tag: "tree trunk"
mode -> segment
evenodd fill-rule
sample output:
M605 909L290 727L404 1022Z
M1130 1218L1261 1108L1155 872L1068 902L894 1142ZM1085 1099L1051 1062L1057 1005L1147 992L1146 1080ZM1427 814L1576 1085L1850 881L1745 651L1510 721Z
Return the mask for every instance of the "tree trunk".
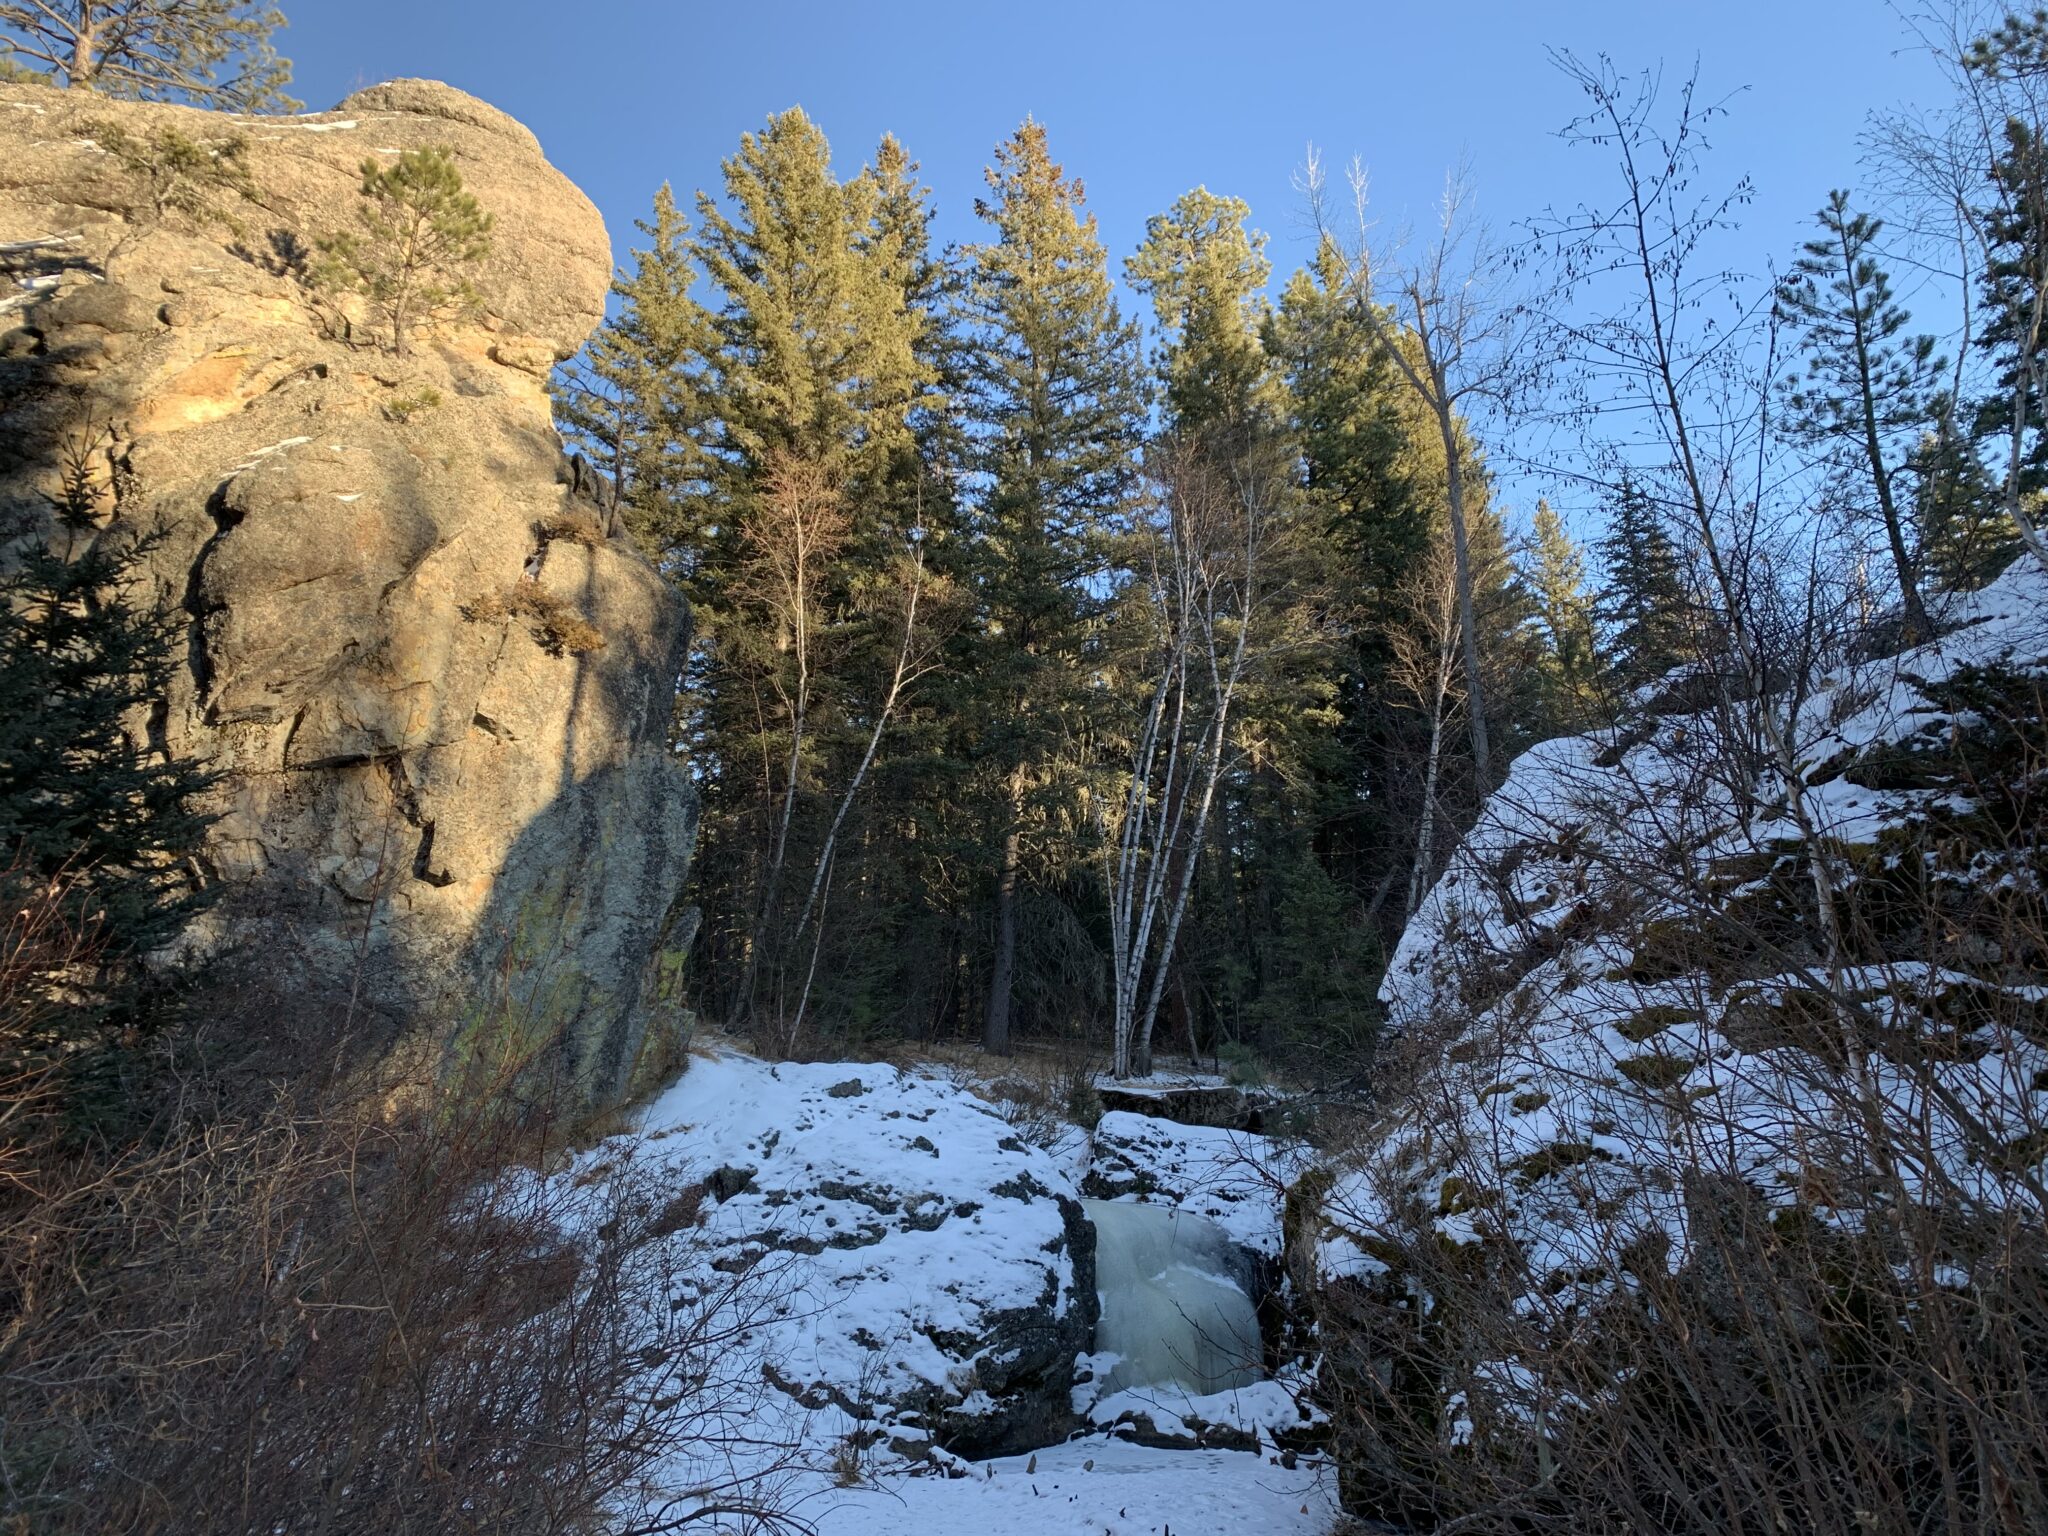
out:
M1011 1052L1010 1024L1017 928L1017 897L1021 856L1021 828L1024 776L1021 766L1012 773L1006 805L1007 821L996 895L996 946L984 1023L983 1047L986 1052L1007 1055Z
M1428 751L1415 865L1411 875L1404 917L1404 926L1414 915L1429 887L1429 872L1434 856L1435 812L1443 732L1443 704L1444 690L1440 688L1433 702L1430 739Z
M1464 480L1450 403L1444 396L1439 382L1434 403L1445 452L1449 511L1453 537L1456 591L1467 692L1469 722L1478 797L1483 800L1494 788L1486 704L1481 675L1464 498Z
M1843 235L1844 271L1850 284L1849 305L1855 326L1855 346L1861 409L1863 446L1891 552L1905 610L1908 642L1929 639L1933 631L1918 588L1879 435L1869 345L1863 322L1862 294L1856 283L1855 253Z
M80 5L74 38L71 64L67 72L67 88L91 88L96 67L96 25L94 15L94 5L88 0Z

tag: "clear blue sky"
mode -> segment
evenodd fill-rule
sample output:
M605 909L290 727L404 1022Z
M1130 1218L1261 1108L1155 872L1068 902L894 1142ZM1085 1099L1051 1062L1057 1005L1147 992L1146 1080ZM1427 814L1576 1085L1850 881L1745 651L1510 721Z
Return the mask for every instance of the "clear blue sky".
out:
M309 107L325 108L356 87L403 74L442 79L495 103L530 125L548 153L601 207L621 259L658 184L716 188L719 160L770 112L800 103L830 135L842 173L856 170L885 129L902 138L936 191L941 239L973 238L972 202L993 145L1029 112L1047 124L1056 155L1085 181L1115 261L1140 240L1145 218L1197 183L1247 199L1283 274L1309 247L1292 179L1311 140L1339 164L1357 153L1368 163L1381 216L1425 218L1450 163L1468 156L1488 221L1505 230L1546 203L1570 203L1608 168L1553 137L1579 101L1545 59L1546 46L1610 53L1623 68L1661 65L1674 77L1698 64L1707 98L1739 93L1713 136L1720 175L1752 174L1760 195L1743 214L1746 262L1785 261L1831 186L1861 184L1855 139L1868 111L1939 91L1928 62L1910 52L1885 0L1353 0L1314 4L1136 0L925 1L589 0L282 0L292 25L281 41Z

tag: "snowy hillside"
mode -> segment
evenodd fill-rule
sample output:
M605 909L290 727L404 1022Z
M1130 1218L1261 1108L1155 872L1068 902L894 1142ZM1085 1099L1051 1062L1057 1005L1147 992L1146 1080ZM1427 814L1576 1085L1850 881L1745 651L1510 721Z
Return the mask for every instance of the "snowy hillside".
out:
M1503 1412L1541 1415L1545 1390L1526 1363L1597 1311L1604 1297L1699 1258L1701 1225L1750 1200L1772 1232L1809 1219L1823 1230L1860 1231L1886 1203L1977 1211L2038 1199L2048 1142L2048 989L2041 985L2042 800L2048 769L2026 746L2048 664L2048 581L2026 560L1992 587L1962 602L1938 642L1839 671L1803 702L1771 698L1731 726L1729 711L1652 715L1606 732L1548 742L1522 756L1403 935L1383 991L1412 1073L1375 1142L1333 1189L1324 1261L1331 1274L1400 1279L1424 1233L1476 1255L1515 1303L1520 1341L1480 1373ZM1768 708L1791 723L1797 764L1790 783L1761 748L1748 758L1729 744ZM1451 1403L1448 1444L1472 1433L1464 1398ZM1955 1253L1942 1283L1967 1284L1969 1257Z

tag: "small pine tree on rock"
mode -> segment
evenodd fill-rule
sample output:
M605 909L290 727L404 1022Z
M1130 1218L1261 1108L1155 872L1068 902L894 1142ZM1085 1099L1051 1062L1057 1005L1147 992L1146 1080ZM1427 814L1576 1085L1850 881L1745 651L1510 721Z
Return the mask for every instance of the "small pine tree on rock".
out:
M1852 211L1847 193L1837 190L1817 216L1825 237L1806 243L1789 276L1777 289L1780 309L1795 327L1808 368L1789 396L1793 431L1834 458L1856 490L1850 501L1883 528L1910 635L1925 637L1931 629L1919 589L1907 511L1895 489L1909 448L1940 407L1937 380L1945 365L1935 354L1933 337L1905 335L1910 316L1893 298L1889 277L1877 256L1883 221Z
M412 331L438 317L477 309L482 299L463 271L489 254L495 219L465 188L451 152L442 146L405 151L388 167L372 157L362 161L360 229L326 236L318 242L323 257L313 275L319 285L363 294L390 327L392 350L404 356Z
M146 187L154 217L161 222L176 213L197 226L217 224L239 233L233 209L243 202L254 202L258 194L247 160L247 139L237 133L198 138L171 126L160 126L136 135L112 120L82 123L81 130Z

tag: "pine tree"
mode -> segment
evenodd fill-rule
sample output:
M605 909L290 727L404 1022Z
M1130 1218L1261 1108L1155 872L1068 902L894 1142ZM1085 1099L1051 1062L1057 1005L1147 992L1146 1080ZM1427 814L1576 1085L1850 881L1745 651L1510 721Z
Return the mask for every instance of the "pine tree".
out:
M915 354L919 325L908 309L895 252L878 252L872 238L880 190L870 176L841 182L832 173L829 143L800 108L771 116L764 132L743 134L740 150L724 163L725 206L699 193L696 256L724 302L715 315L714 391L720 407L713 440L728 469L722 484L726 494L743 494L745 482L777 454L819 466L852 488L876 475L880 463L909 436L908 415L929 374Z
M1826 236L1806 243L1790 274L1779 286L1779 303L1797 329L1808 370L1790 398L1794 431L1855 468L1852 478L1866 488L1887 543L1904 608L1907 639L1931 634L1908 541L1908 516L1894 487L1906 454L1935 415L1937 379L1943 367L1931 336L1904 337L1909 315L1892 297L1889 277L1874 255L1883 222L1851 211L1847 192L1836 190L1817 217Z
M131 596L146 546L116 546L102 537L71 557L39 541L18 550L0 581L0 870L9 879L60 883L75 922L91 931L116 961L146 952L168 940L200 901L190 862L211 819L199 806L214 777L185 761L167 758L143 733L148 716L159 705L186 640L180 619L138 605Z
M711 345L710 320L690 294L695 278L686 222L665 183L656 195L651 218L635 224L651 243L633 252L631 272L615 277L611 291L620 303L574 365L561 371L552 387L557 422L566 437L611 476L629 526L651 552L687 563L706 531L690 514L702 514L710 463L700 440L708 409L700 380Z
M290 64L275 54L270 36L286 23L280 9L264 0L0 0L0 64L22 59L64 79L66 85L131 99L168 100L245 112L296 110L301 104L282 93L290 78Z
M1404 387L1392 363L1360 321L1345 287L1346 275L1342 255L1327 241L1310 265L1291 276L1267 325L1266 349L1281 365L1295 414L1308 491L1321 511L1321 534L1343 552L1346 589L1368 607L1374 594L1387 592L1422 549L1428 537L1428 517L1415 483L1401 462L1408 440L1397 395Z
M1560 723L1571 724L1582 718L1597 679L1598 664L1592 606L1585 589L1584 563L1581 551L1547 501L1539 498L1533 521L1534 540L1527 583L1544 625L1558 695Z
M1129 283L1151 299L1164 346L1160 360L1167 414L1176 430L1191 433L1255 430L1252 417L1271 417L1280 404L1275 378L1259 335L1268 310L1263 291L1272 267L1264 255L1265 235L1247 228L1248 204L1197 188L1177 199L1170 211L1148 218L1146 240L1124 266Z
M2009 116L2002 125L2001 142L1985 146L1998 152L1990 167L1981 216L1988 245L1981 281L1984 318L1976 343L1993 358L1996 375L1992 392L1978 405L1974 432L1999 444L1998 458L2014 467L2012 492L2026 496L2048 487L2048 403L2040 381L2048 375L2048 326L2043 323L2042 296L2048 289L2048 150L2027 121ZM2042 55L2048 51L2048 16L2015 16L1974 43L1967 66L1985 77L2039 74Z
M314 270L317 283L363 294L389 323L392 350L404 356L412 330L447 312L475 310L482 301L464 271L488 255L495 219L464 187L451 151L440 147L404 151L388 165L371 156L361 163L359 231L335 232L318 241L323 259Z
M1659 679L1691 656L1690 639L1694 630L1683 559L1651 497L1631 479L1625 476L1616 491L1609 529L1599 548L1607 579L1604 599L1596 606L1596 614L1607 633L1607 649L1614 675L1625 689Z
M1051 158L1044 127L1028 119L997 151L976 210L992 237L963 251L967 277L963 316L973 349L968 382L974 458L982 488L975 520L982 637L977 668L983 721L982 769L994 809L996 946L982 1034L988 1050L1009 1049L1018 938L1018 910L1031 832L1073 816L1074 774L1058 759L1089 706L1087 654L1093 620L1102 605L1108 541L1131 503L1146 402L1137 328L1120 314L1083 186ZM1058 848L1047 846L1032 863L1057 858Z
M1913 517L1924 569L1941 591L1964 592L1979 589L2000 574L2024 549L2019 531L2001 504L1997 489L1976 448L1960 433L1949 410L1942 410L1935 425L1916 446L1908 466L1914 476Z
M1406 609L1405 588L1430 551L1434 502L1430 469L1411 441L1413 393L1356 314L1341 253L1327 241L1307 266L1291 275L1266 326L1266 346L1284 373L1309 501L1309 546L1321 556L1325 621L1338 637L1332 664L1328 736L1305 756L1321 782L1314 802L1326 808L1314 839L1336 880L1359 897L1364 929L1391 943L1415 843L1414 798L1431 729L1418 731L1397 681L1391 616Z
M704 531L685 585L698 612L698 645L688 682L686 727L705 776L706 846L701 865L712 917L706 936L716 958L737 959L732 1016L751 1015L764 966L774 981L784 941L804 919L784 908L794 869L808 865L853 768L845 759L875 703L877 592L901 565L906 506L915 506L919 478L916 419L931 395L936 363L920 346L928 320L911 305L916 234L884 210L885 188L873 173L837 179L825 136L799 109L773 116L724 163L724 202L700 192L693 256L719 295L700 372L706 409L696 435L707 456L702 496L684 524Z

